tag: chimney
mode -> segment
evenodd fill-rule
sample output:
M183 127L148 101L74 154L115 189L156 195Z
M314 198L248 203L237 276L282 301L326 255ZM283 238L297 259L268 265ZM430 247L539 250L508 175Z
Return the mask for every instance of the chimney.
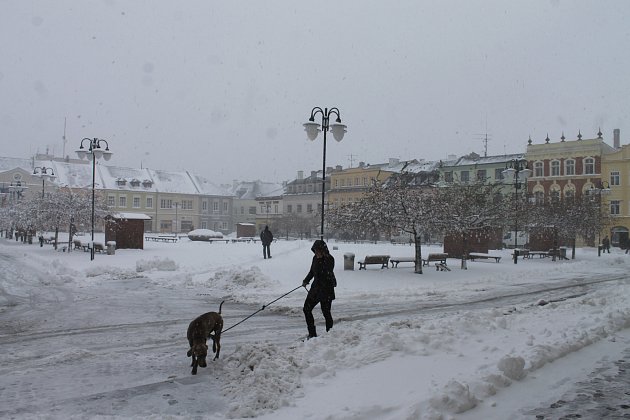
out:
M303 171L301 170L297 172L297 178L298 180L302 180L303 178Z
M338 171L342 171L342 166L340 165L336 165L335 170Z
M613 130L613 142L614 148L619 149L620 147L620 129L617 128Z

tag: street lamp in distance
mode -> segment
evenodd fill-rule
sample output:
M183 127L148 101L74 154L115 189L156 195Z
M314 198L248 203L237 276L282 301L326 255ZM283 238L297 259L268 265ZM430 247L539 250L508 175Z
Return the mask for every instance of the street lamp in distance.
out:
M515 192L513 202L514 200L514 224L515 238L513 258L515 265L518 261L518 203L520 199L519 190L524 182L526 187L526 179L530 176L532 171L528 168L526 159L522 158L515 158L506 162L506 167L504 171L502 171L504 178L507 182L513 182Z
M326 135L329 130L333 133L334 138L338 143L342 140L346 131L346 125L342 124L339 109L335 107L329 109L327 108L314 107L311 112L308 122L303 124L309 140L314 141L321 130L323 133L323 154L322 177L321 217L321 228L320 239L324 240L324 224L325 202L326 163L326 145L327 139ZM315 122L315 116L321 115L322 120L321 124ZM330 124L329 120L331 115L336 115L335 123Z
M107 161L111 159L112 153L109 149L107 140L95 138L83 138L80 144L80 148L76 152L79 158L82 159L86 158L92 162L92 204L91 227L91 253L90 251L91 260L94 260L94 230L95 208L95 170L96 160L102 158ZM83 146L87 141L87 148ZM103 149L102 144L106 147Z
M33 173L33 175L37 175L41 177L42 179L42 198L46 197L45 196L45 180L47 179L51 180L56 177L55 176L53 169L49 167L42 166L40 167L35 167Z

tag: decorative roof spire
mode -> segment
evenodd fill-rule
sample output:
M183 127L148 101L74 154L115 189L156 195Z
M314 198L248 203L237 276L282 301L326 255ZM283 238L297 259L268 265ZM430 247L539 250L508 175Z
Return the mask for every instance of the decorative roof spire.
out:
M547 136L545 140L546 144L548 144L550 140L547 132Z
M565 137L564 132L562 132L561 141L561 142L565 142Z
M599 128L598 131L597 136L598 134L598 139L602 139L602 135L601 128Z
M581 130L579 130L578 137L577 135L578 140L582 140Z
M532 143L531 135L530 134L528 141L528 145L531 145Z

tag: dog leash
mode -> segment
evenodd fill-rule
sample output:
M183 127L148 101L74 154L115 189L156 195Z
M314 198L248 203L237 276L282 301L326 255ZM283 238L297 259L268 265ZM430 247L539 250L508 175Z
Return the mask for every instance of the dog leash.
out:
M258 313L262 311L268 306L269 306L277 301L293 292L302 287L304 287L308 292L308 289L304 286L301 285L297 287L279 297L265 305L264 305L258 310L237 323L226 329L222 331L222 334L237 326Z

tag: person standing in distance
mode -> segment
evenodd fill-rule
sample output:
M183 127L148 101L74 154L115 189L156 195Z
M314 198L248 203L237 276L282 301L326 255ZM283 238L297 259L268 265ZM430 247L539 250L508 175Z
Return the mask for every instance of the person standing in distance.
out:
M335 294L334 289L337 285L334 273L334 268L335 262L334 257L330 254L326 244L323 240L316 240L311 249L314 254L310 269L302 283L304 287L313 279L313 283L309 291L303 306L308 332L308 338L312 338L317 336L315 323L312 313L313 308L319 303L326 323L326 331L329 331L333 326L333 319L331 313L331 308L332 302L335 298Z
M260 237L262 243L263 249L263 256L265 259L268 258L272 258L270 254L270 244L272 243L273 239L273 235L268 226L266 225L263 231L261 232Z

